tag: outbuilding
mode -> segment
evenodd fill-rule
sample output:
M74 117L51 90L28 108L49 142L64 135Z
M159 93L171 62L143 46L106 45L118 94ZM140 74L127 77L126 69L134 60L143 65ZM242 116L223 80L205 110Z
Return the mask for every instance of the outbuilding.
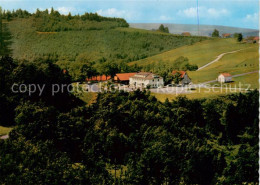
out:
M232 77L231 74L227 73L222 73L218 76L218 80L217 78L218 82L223 83L231 82L232 81Z

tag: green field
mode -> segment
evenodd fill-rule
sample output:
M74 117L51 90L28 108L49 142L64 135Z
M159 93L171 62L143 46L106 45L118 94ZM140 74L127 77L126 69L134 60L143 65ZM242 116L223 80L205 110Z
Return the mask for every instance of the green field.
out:
M229 38L231 39L212 39L193 44L194 45L185 46L178 48L144 59L136 61L130 63L130 65L139 64L137 65L144 66L154 64L170 64L174 63L177 58L181 56L188 57L190 64L196 64L200 67L212 61L217 58L217 56L223 53L232 51L241 50L237 52L224 55L220 60L198 71L189 71L188 74L191 78L193 83L197 83L215 80L219 74L223 72L227 72L233 75L254 71L258 70L259 66L258 62L259 58L258 49L258 45L256 44L238 43L235 39ZM250 82L253 88L258 87L258 75L251 75L249 76L242 76L238 78L234 78L235 82L234 84L240 82L242 83L243 81Z
M243 50L239 51L235 53L225 55L218 61L206 67L199 71L193 71L189 72L189 76L192 78L192 82L195 83L204 82L212 80L215 80L219 74L223 72L227 72L231 74L232 75L240 74L253 71L257 71L259 66L258 62L259 58L258 49L258 45L251 45L251 46ZM255 86L256 83L258 83L258 77L255 75L251 75L251 80L247 80ZM241 80L244 78L248 78L247 75L246 76L242 76L239 78L234 78L234 80Z
M0 126L0 136L8 134L12 129L13 128L9 127Z
M224 84L225 85L232 88L247 88L252 90L253 89L259 89L259 74L257 73L251 73L253 74L248 74L244 76L241 76L232 78L233 82ZM210 83L210 85L219 86L221 86L221 84L217 82L213 82L215 83Z
M87 106L90 105L95 102L95 101L97 97L97 93L93 92L88 92L85 90L82 89L86 86L82 84L72 83L74 84L72 84L74 88L72 93L77 97L82 100L82 101L86 103Z
M136 61L130 63L130 65L137 64L142 66L145 65L155 63L170 63L174 62L177 58L181 56L188 57L190 63L198 65L198 67L200 67L210 62L216 58L216 57L222 53L241 49L247 48L252 46L252 44L237 43L236 40L232 39L221 39L211 38L211 39L191 45L180 47L148 58Z
M189 92L191 93L181 94L169 94L151 93L151 94L156 97L159 101L164 102L166 99L167 98L170 100L176 99L179 96L185 96L189 99L200 99L205 98L209 99L210 98L214 98L218 96L224 95L232 93L238 93L241 91L237 90L236 92L224 89L222 91L219 89L214 89L216 90L204 88L197 88L196 90Z

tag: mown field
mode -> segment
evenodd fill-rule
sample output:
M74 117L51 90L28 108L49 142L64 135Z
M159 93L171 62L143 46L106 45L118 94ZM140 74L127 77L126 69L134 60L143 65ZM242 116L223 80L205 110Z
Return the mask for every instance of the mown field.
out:
M197 83L215 80L219 74L223 72L227 72L233 75L249 72L253 71L258 70L259 66L258 62L259 58L258 49L258 45L256 44L239 43L234 39L213 39L212 39L197 43L193 44L194 45L185 46L168 51L148 58L132 62L129 64L132 65L137 64L142 66L151 65L155 65L161 63L174 63L177 58L181 56L188 57L190 64L196 64L200 67L212 61L217 58L217 56L223 53L232 51L241 50L234 53L224 55L220 60L198 71L189 71L188 73L191 78L193 83ZM253 88L258 87L258 75L253 75L249 76L245 76L237 78L233 78L236 79L236 83L240 81L246 81L251 83Z
M61 62L80 60L95 61L101 60L114 61L124 61L128 62L141 59L192 43L207 39L206 37L186 37L163 33L143 30L130 28L113 27L109 27L110 22L100 22L90 21L85 24L89 24L90 29L75 31L45 32L37 32L35 27L33 27L33 18L29 18L25 19L16 19L8 23L11 32L13 36L13 45L12 43L13 54L14 58L31 60L38 57L45 56L49 56Z
M206 82L206 81L215 80L220 73L227 72L231 74L232 75L240 74L258 70L259 66L258 62L259 58L258 49L258 45L254 44L256 45L251 45L247 48L243 50L239 51L235 53L224 55L219 61L212 64L201 70L197 71L193 71L189 72L189 75L192 79L193 83ZM247 75L239 77L232 79L236 82L243 81L244 77L248 79L246 81L251 83L254 87L258 86L258 76L256 75L252 75L250 76Z
M207 40L190 45L177 48L148 58L136 61L130 63L130 65L137 64L142 66L155 63L171 63L175 61L178 57L183 56L188 58L190 63L198 65L198 67L200 67L210 62L216 58L219 55L225 52L236 51L234 50L244 49L252 46L252 44L238 43L235 39L229 38L231 39L211 38Z
M256 73L247 74L243 76L233 77L232 79L233 81L229 83L222 84L218 82L213 82L209 84L209 85L217 87L226 86L232 88L250 89L259 89L259 74L258 72L254 72Z

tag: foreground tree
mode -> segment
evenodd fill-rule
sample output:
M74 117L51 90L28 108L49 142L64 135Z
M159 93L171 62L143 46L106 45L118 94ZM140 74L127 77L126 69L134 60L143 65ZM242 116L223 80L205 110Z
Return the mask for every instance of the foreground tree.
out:
M237 41L240 42L243 40L243 36L240 32L237 36Z

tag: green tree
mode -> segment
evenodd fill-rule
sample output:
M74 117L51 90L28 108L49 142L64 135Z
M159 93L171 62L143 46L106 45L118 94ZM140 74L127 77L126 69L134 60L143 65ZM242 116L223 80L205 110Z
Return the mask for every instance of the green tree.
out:
M176 72L173 77L173 80L175 84L179 84L179 82L180 82L182 78L181 79L181 74L178 72Z
M215 28L212 34L212 37L219 37L219 31L216 29Z
M243 36L240 32L237 36L237 41L240 42L243 40Z
M169 33L169 31L168 27L164 27L164 25L162 24L160 25L158 30L162 32Z

